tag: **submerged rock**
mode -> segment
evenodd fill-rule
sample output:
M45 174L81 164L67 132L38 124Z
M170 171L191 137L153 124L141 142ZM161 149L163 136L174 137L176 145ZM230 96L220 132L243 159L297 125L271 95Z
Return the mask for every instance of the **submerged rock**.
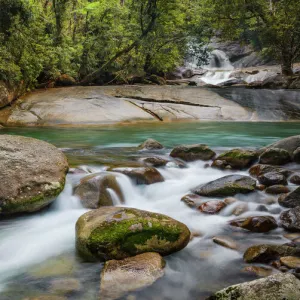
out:
M245 262L250 263L264 263L272 261L285 256L295 256L300 257L300 248L298 247L294 247L286 245L276 245L266 244L262 244L260 245L256 245L248 248L244 254L243 258Z
M167 255L182 249L187 245L190 239L190 231L185 225L167 216L160 214L131 208L113 207L106 207L88 212L79 218L76 224L76 244L79 254L87 260L100 260L121 259L143 253L148 252L156 252L162 255Z
M258 157L258 154L254 151L247 150L241 149L234 149L223 153L216 158L217 161L221 161L230 166L234 169L242 169L246 168L252 164ZM215 167L219 167L216 163ZM224 168L224 164L223 163L222 168Z
M154 183L163 182L164 180L163 176L161 175L159 171L152 167L143 167L139 168L115 168L111 170L114 172L118 172L123 174L131 178L135 183L139 185L144 184L149 185Z
M204 161L212 159L216 154L215 152L210 149L207 145L201 144L196 144L194 145L183 145L175 147L172 151L170 155L172 157L181 159L188 162L199 160L204 160Z
M146 253L121 260L111 260L105 263L104 267L101 274L100 297L99 299L108 300L118 299L123 296L125 296L128 292L132 292L151 285L164 275L164 269L165 263L162 257L157 253Z
M281 223L284 228L289 231L296 231L300 232L300 206L298 206L296 207L291 209L287 211L282 212L280 216Z
M114 206L114 201L112 192L119 198L120 202L124 202L124 197L121 189L114 175L107 173L99 173L90 175L83 178L75 189L74 194L79 197L82 203L85 208L95 209L104 206Z
M145 142L140 145L139 146L140 149L145 150L160 150L164 148L164 146L160 143L157 141L153 139L147 139Z
M252 176L256 178L260 176L261 175L268 173L279 173L287 177L293 173L292 171L280 167L262 164L257 164L250 168L249 173Z
M265 191L266 193L274 195L283 194L289 193L290 191L288 187L283 185L275 185L268 187Z
M215 236L217 237L213 237L213 242L217 244L226 248L227 248L235 250L238 248L237 244L234 240L229 237L225 236Z
M75 278L64 278L62 279L55 279L51 281L50 291L54 293L63 294L63 295L75 293L81 291L82 287L82 286L79 280Z
M224 289L216 293L212 296L207 299L210 300L259 300L263 299L268 300L293 300L300 299L300 281L296 277L291 274L285 274L279 273L264 278L231 286Z
M203 185L196 187L193 192L201 196L214 197L233 196L239 193L246 194L254 191L256 184L255 180L247 176L237 175L229 175Z
M270 148L263 152L261 156L260 155L259 163L263 164L278 165L283 165L288 163L291 162L291 158L289 152L284 149L276 148Z
M166 166L169 162L168 160L158 157L146 157L148 158L144 158L143 161L147 166L154 167L161 167Z
M269 172L271 173L266 173L261 175L258 177L258 181L262 184L266 186L279 185L287 185L287 181L285 176L279 173L273 172Z
M197 208L203 213L210 214L216 214L220 212L220 211L226 207L226 203L222 201L213 200L211 201L206 202L202 204Z
M273 269L270 267L252 266L247 266L242 270L245 272L252 274L254 274L259 277L265 277L269 276L273 273Z
M278 226L275 219L273 217L269 216L253 216L255 217L251 217L236 219L231 221L228 223L232 226L238 227L254 232L259 232L261 233L268 232L277 228Z
M300 187L297 188L297 189L291 192L286 195L284 195L281 197L279 197L278 201L281 206L289 208L293 208L299 206L300 206Z
M194 208L198 205L196 203L200 201L201 199L201 197L195 194L188 194L184 196L181 199L182 203L183 202L188 206L192 208Z
M55 200L64 188L66 174L68 170L68 163L64 154L54 146L45 142L37 140L32 138L6 135L0 135L0 165L2 178L0 184L0 214L9 214L35 212L48 205Z

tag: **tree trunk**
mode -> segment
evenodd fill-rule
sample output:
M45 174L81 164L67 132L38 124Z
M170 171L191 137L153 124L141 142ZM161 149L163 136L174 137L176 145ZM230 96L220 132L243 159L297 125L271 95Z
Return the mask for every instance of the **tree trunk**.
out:
M284 52L283 50L282 57L281 66L282 74L286 76L292 76L293 74L292 61L292 57L291 53L289 53L285 50Z

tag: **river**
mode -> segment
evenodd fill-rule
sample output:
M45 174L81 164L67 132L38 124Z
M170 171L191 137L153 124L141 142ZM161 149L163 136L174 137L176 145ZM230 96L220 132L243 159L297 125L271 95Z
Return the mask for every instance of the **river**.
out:
M172 165L159 169L166 181L148 186L136 186L127 177L120 175L118 180L124 194L126 206L163 213L183 222L197 235L183 251L166 257L166 275L150 287L135 294L137 299L205 299L210 293L232 284L256 278L241 270L246 266L242 259L243 252L248 246L265 241L279 243L287 241L282 235L282 229L277 229L266 234L252 233L232 230L226 225L228 221L234 218L231 214L234 207L229 206L218 215L204 215L186 206L180 199L197 185L213 180L234 172L205 168L205 162L200 161L188 164L188 168L179 169ZM79 200L72 195L72 188L83 175L68 174L65 190L51 207L33 215L16 218L0 220L0 300L21 300L38 295L57 295L57 291L53 290L52 285L53 280L64 278L76 279L80 288L76 292L66 295L66 299L98 300L101 264L84 263L75 253L75 234L74 227L77 220L86 210L81 207ZM168 155L172 147L179 144L205 143L212 147L217 153L233 147L257 148L271 143L281 138L299 134L300 130L300 123L235 123L203 122L201 123L185 123L114 126L81 129L61 128L20 128L2 129L0 134L14 134L33 137L50 142L63 150L67 156L71 167L80 167L91 172L99 172L106 166L122 162L134 161L146 154L136 150L136 146L148 138L155 138L167 148L158 154L163 156ZM259 205L265 204L270 196L258 191L247 196L236 196L242 202L247 202L249 209L244 215L272 215L277 219L281 209L276 203L267 205L269 212L255 211ZM216 235L230 235L239 245L238 251L221 247L213 243L211 238ZM244 171L238 174L248 174Z

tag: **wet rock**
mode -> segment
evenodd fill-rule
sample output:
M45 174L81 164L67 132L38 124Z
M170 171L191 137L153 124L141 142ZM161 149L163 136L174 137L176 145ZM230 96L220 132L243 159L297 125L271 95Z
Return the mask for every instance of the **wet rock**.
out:
M273 217L269 216L253 216L255 217L251 217L236 219L229 222L230 225L233 226L241 228L254 232L260 232L258 233L268 232L277 228L278 226L275 219Z
M171 157L178 158L182 159L182 160L190 162L191 161L202 160L206 161L212 159L216 154L215 152L210 149L207 145L201 144L196 144L194 145L183 145L175 147L172 151L170 155Z
M182 249L187 245L190 239L190 231L185 225L167 216L160 214L131 208L113 207L106 207L88 212L79 218L76 224L76 244L79 254L84 258L88 260L100 260L121 259L143 253L154 251L163 255L167 255Z
M226 205L229 205L234 203L238 201L238 199L231 197L229 197L225 199L224 202Z
M263 152L259 159L259 163L263 164L278 165L283 165L288 163L291 162L291 158L289 152L284 149L276 148L270 148Z
M262 184L266 186L279 185L287 185L287 181L284 175L283 175L279 173L271 172L273 173L267 173L263 174L258 177L258 181Z
M292 176L291 177L289 180L290 182L296 185L300 185L300 173L296 173L298 174L295 174Z
M299 147L293 152L293 156L291 157L293 157L293 161L299 164L300 162L300 147Z
M232 239L230 237L224 236L215 236L217 237L213 237L213 242L217 244L226 248L233 249L233 250L237 250L238 247L236 242Z
M225 168L229 165L224 161L220 160L215 159L217 160L214 160L211 166L213 168L217 168L222 170L227 169Z
M114 172L118 172L123 174L131 178L135 183L139 185L144 184L149 185L154 183L163 182L164 180L163 176L161 175L159 171L154 168L150 167L142 167L140 168L115 168L111 170Z
M282 227L289 231L295 231L300 232L300 206L299 206L286 211L282 212L280 216Z
M249 207L247 203L240 203L242 204L237 205L234 210L233 209L232 215L239 216L241 215L247 211L248 211Z
M197 187L195 189L193 192L201 196L214 197L233 196L239 193L246 194L254 191L256 184L255 180L247 176L237 175L229 175Z
M195 194L189 194L185 195L185 196L181 198L181 201L185 203L188 206L192 208L198 207L197 206L197 201L198 203L201 199L201 197Z
M266 188L265 192L269 194L276 195L281 194L285 194L290 192L289 188L283 185L272 185L274 186L269 186L271 187Z
M278 245L263 244L259 245L256 245L248 248L244 254L243 258L245 262L250 263L264 263L272 261L285 256L300 256L300 248L298 247L294 247L286 245Z
M289 234L284 234L284 236L287 240L288 239L292 240L300 238L300 233L287 233Z
M79 292L82 288L82 286L79 280L75 278L65 278L63 279L55 279L51 281L50 287L50 291L54 293L63 294L63 295L70 294L77 292Z
M256 211L263 212L268 212L269 211L267 207L264 205L259 205L258 207L257 205Z
M213 201L204 202L206 203L201 204L198 208L202 213L211 214L215 214L219 213L222 209L226 207L226 205L223 201L211 200Z
M282 264L287 267L291 269L300 268L300 258L298 257L290 256L286 256L288 257L281 257L280 260L281 264Z
M292 157L295 150L300 147L300 135L296 136L294 136L283 139L276 142L262 149L263 150L269 149L272 148L277 148L285 150L288 152L289 152L290 156Z
M130 292L136 291L151 285L164 275L164 269L165 263L162 257L156 253L146 253L121 260L111 260L106 262L101 274L100 296L99 300L109 300L118 299Z
M168 160L158 157L150 157L143 159L143 161L147 166L154 167L162 167L166 166L169 162Z
M263 299L270 300L280 300L278 299L293 300L300 299L300 281L296 277L291 274L285 274L279 273L264 278L231 286L224 289L216 293L212 296L207 299L210 300L259 300Z
M153 139L147 139L145 142L140 145L139 146L140 149L145 150L160 150L164 148L164 146L160 143L157 141Z
M95 209L104 206L114 206L114 200L111 191L118 197L121 202L124 202L124 197L121 189L114 175L107 173L98 173L96 174L90 175L83 178L75 189L74 194L80 198L82 204L86 208Z
M258 158L258 154L254 151L247 150L241 149L233 149L222 154L217 157L216 160L224 162L225 165L229 165L234 169L243 169L248 167ZM217 164L213 166L217 167ZM223 164L222 167L223 169Z
M273 269L269 267L253 266L246 266L243 270L243 271L248 273L253 274L259 277L265 277L269 276L273 273Z
M0 164L1 172L0 193L0 215L9 215L19 213L24 213L35 212L52 203L64 188L66 174L68 170L68 163L64 154L54 146L42 141L37 140L32 138L8 135L0 135Z
M292 171L280 167L274 166L261 164L257 164L250 168L249 173L252 176L256 178L260 176L261 175L268 173L279 173L287 177L293 173Z
M257 185L256 184L256 189L260 191L262 191L266 189L266 186L261 184Z
M286 195L281 195L283 196L279 197L278 202L281 206L289 208L293 208L299 206L300 206L300 187L297 188L297 189L291 192Z
M36 296L28 298L23 298L23 300L67 300L67 298L66 297L51 295L39 295L41 296Z

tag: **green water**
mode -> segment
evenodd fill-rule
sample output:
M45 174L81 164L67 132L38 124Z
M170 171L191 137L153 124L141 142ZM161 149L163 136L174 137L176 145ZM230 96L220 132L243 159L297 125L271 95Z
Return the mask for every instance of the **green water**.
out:
M62 148L86 148L99 146L116 147L123 147L136 145L151 137L161 142L167 147L171 147L177 144L201 143L205 143L213 147L257 147L266 145L281 138L300 134L300 123L261 123L217 122L204 122L202 123L184 123L162 124L148 124L146 125L138 124L127 126L112 126L104 128L38 128L14 128L1 130L1 134L9 134L26 136L44 140Z

